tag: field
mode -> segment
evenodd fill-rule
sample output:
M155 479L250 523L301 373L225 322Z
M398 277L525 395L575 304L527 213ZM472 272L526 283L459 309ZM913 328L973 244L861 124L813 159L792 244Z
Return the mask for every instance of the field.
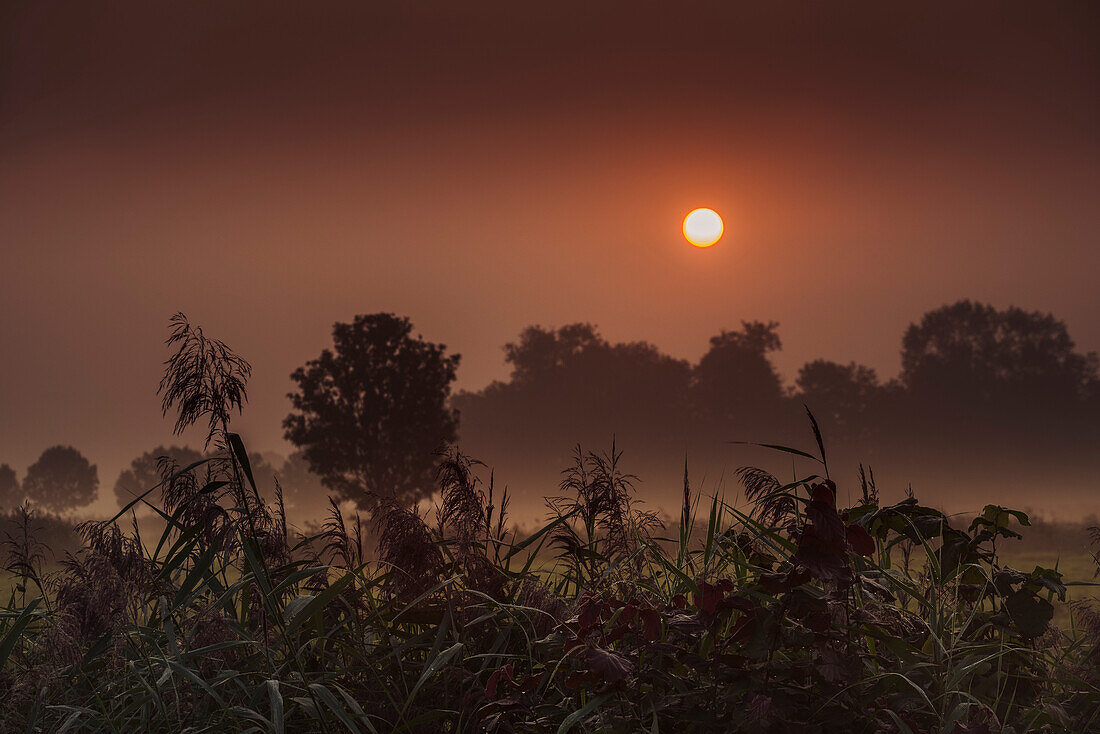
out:
M480 478L481 465L453 449L439 457L430 507L404 505L387 494L364 500L366 517L348 516L335 501L325 523L304 534L290 530L279 484L270 500L258 488L248 450L229 426L230 409L243 403L243 381L225 388L227 368L202 348L193 364L168 362L166 407L179 407L178 429L207 417L215 453L184 467L164 463L160 481L109 520L76 526L22 509L5 519L6 604L0 617L0 731L287 732L812 732L993 733L1091 731L1100 725L1100 608L1093 598L1092 529L1034 521L1025 512L990 504L973 516L948 516L910 496L884 503L870 475L851 488L832 482L819 427L810 415L818 453L774 446L813 467L801 479L785 484L764 470L745 466L737 472L746 504L740 507L694 492L685 473L679 516L669 523L639 502L620 453L584 453L578 448L544 524L520 533L507 517L508 497ZM152 524L127 521L139 503L158 520ZM858 497L851 507L838 506L837 497Z
M503 499L486 492L468 459L453 452L441 466L436 506L425 516L396 505L378 505L368 527L333 508L329 521L311 538L289 534L280 503L266 505L254 488L246 452L235 434L226 434L230 450L200 482L195 471L181 470L166 480L158 506L166 528L159 538L139 538L108 522L81 526L84 547L61 569L47 569L31 547L9 544L8 607L0 615L4 731L495 731L499 732L760 731L973 732L1088 731L1100 716L1097 611L1061 601L1084 598L1091 587L1067 586L1072 580L1090 581L1095 565L1085 551L1060 558L1042 543L1012 539L1029 528L1026 514L992 506L962 524L912 499L880 507L872 487L863 486L859 505L838 509L834 483L816 476L785 486L759 470L743 472L751 513L693 494L685 483L681 522L664 529L637 503L617 455L577 455L552 522L520 538L508 527Z

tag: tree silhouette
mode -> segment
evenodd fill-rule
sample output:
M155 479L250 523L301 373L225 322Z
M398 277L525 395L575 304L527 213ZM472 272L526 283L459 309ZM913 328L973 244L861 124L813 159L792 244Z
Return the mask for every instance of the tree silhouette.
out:
M521 405L521 414L529 419L531 410L536 410L541 420L567 424L568 430L575 431L581 426L591 427L602 434L600 439L643 423L655 429L670 418L669 412L683 407L690 375L688 363L664 355L654 346L644 342L610 344L589 324L576 323L555 330L532 326L524 330L518 342L505 345L506 362L513 366L509 390L512 403Z
M23 500L23 494L15 472L7 463L0 465L0 509L11 509L19 505Z
M1014 307L1000 311L991 306L964 300L926 313L919 324L910 325L903 337L901 379L910 392L921 397L939 397L969 406L1001 400L1063 406L1079 402L1095 392L1098 382L1098 361L1095 353L1083 354L1077 352L1065 324L1050 314L1030 312Z
M1049 314L1011 307L1004 310L965 300L926 313L918 324L910 325L903 338L901 381L905 387L904 404L909 430L926 445L939 444L949 451L963 445L1004 454L1006 444L1018 447L1010 456L1019 456L1019 450L1044 451L1050 459L1071 446L1089 445L1098 435L1095 417L1099 380L1096 354L1078 352L1064 322Z
M85 457L73 447L60 445L46 449L35 463L28 468L23 484L24 493L34 503L51 512L62 512L86 505L95 500L99 483L95 465L91 465Z
M735 425L744 426L750 423L772 425L782 421L784 392L780 378L767 355L781 348L776 322L743 322L741 331L724 331L710 340L710 348L694 369L692 389L694 406L698 414L724 426Z
M609 344L603 339L591 323L574 323L554 330L536 326L528 326L520 335L519 341L505 344L505 360L512 368L511 381L515 384L541 381L570 367L579 359L598 350L611 348Z
M874 433L879 416L874 413L884 397L884 388L880 385L875 370L855 363L844 365L830 361L818 359L807 363L800 370L796 379L797 397L811 409L825 431L831 438L852 441L865 440Z
M513 367L509 381L494 383L478 393L461 392L454 401L463 416L462 444L477 453L491 448L494 464L505 467L509 459L522 463L531 455L557 456L578 442L602 444L619 435L634 451L645 451L676 434L687 418L686 406L691 367L644 342L610 344L591 325L578 323L552 329L535 326L524 329L518 341L505 345L505 361Z
M412 326L408 319L385 313L357 316L352 323L336 323L333 330L334 350L327 350L291 375L299 390L289 394L294 410L284 421L285 437L301 450L311 469L338 496L370 507L376 498L391 497L409 505L431 492L436 450L456 437L457 415L447 404L460 356L446 354L444 345L430 343L411 335Z
M129 468L121 472L114 486L114 493L120 506L125 506L144 492L162 481L161 458L174 462L177 469L182 469L203 458L202 453L189 447L173 446L169 447L159 446L132 460Z

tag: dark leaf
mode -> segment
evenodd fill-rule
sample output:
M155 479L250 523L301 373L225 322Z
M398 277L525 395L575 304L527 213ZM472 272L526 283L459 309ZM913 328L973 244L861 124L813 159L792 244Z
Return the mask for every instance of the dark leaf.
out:
M816 500L807 504L805 511L807 516L811 521L817 534L822 540L829 541L841 540L845 535L845 527L840 517L832 505Z
M799 589L785 595L784 600L788 613L792 618L801 620L811 614L827 612L828 608L826 601L803 590Z
M596 600L589 596L582 600L578 615L578 621L582 629L587 629L596 625L599 621L601 614L601 609L602 605Z
M606 684L614 684L628 677L633 671L633 664L624 656L618 653L600 648L591 648L587 660L590 671L595 674Z
M702 612L710 613L714 612L722 595L717 586L702 581L699 585L699 591L693 595L694 606Z
M1022 634L1028 637L1037 637L1043 634L1054 614L1054 609L1050 602L1024 590L1020 590L1011 594L1005 601L1005 606L1015 624Z
M848 543L856 553L869 557L873 556L876 550L876 545L874 540L867 530L861 526L857 525L849 525L846 530L846 536Z
M496 698L498 687L501 680L513 680L513 665L507 664L495 670L494 670L490 676L485 689L485 696L491 700Z
M836 488L835 483L827 479L811 486L811 500L814 502L820 502L826 504L835 509L836 503Z
M745 723L751 724L755 724L766 718L772 707L772 699L762 694L754 694L745 713Z
M529 675L525 677L520 687L522 693L528 693L539 686L545 676L545 672L541 672L535 675Z

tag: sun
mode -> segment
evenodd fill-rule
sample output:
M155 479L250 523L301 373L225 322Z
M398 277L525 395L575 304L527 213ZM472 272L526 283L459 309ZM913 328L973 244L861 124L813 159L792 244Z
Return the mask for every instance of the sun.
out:
M716 243L722 236L724 229L723 221L716 211L708 208L698 208L691 211L685 218L683 222L683 232L686 239L693 245L701 248L708 247Z

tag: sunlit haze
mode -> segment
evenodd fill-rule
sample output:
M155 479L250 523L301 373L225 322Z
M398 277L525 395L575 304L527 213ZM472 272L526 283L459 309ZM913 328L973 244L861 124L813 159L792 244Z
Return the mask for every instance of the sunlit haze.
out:
M462 355L455 389L477 391L510 374L502 349L527 327L592 322L611 343L646 341L669 356L696 364L714 336L745 321L778 322L783 349L770 353L785 386L792 387L800 366L817 358L870 366L884 382L899 374L902 333L926 312L961 299L1048 312L1063 320L1082 352L1100 349L1100 232L1096 4L970 3L952 6L950 23L923 5L720 3L609 5L504 3L335 4L325 9L269 3L79 4L20 2L6 13L0 81L0 459L22 473L48 445L72 444L98 465L101 488L92 512L115 508L111 485L132 458L158 444L202 444L199 431L175 439L157 396L168 318L178 310L252 361L248 407L235 424L253 450L289 454L283 434L291 372L331 344L332 324L381 310L409 317L420 335ZM703 205L721 213L728 232L705 252L686 245L679 227L686 213ZM1086 508L1081 487L1051 501L1065 510ZM667 458L671 475L683 470L679 448ZM961 490L935 495L930 502L958 501ZM769 440L755 433L714 438ZM744 462L731 452L726 471Z

